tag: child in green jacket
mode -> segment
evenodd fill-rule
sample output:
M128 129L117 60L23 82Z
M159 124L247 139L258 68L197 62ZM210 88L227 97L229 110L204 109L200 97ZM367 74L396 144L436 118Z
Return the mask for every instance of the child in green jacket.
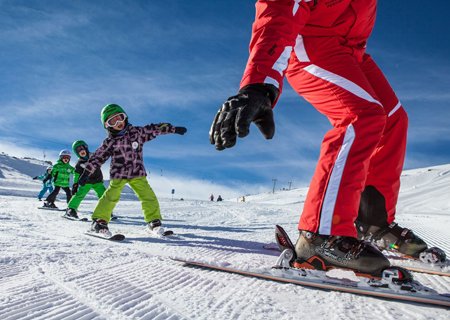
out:
M77 210L80 204L91 189L93 189L99 198L102 196L106 189L103 182L103 176L101 170L99 166L92 175L90 175L85 185L79 186L78 181L80 176L83 172L86 164L89 159L90 155L87 143L82 140L77 140L72 144L72 149L75 154L79 159L75 166L74 181L72 188L72 197L69 203L66 211L66 215L71 217L78 218Z
M46 208L58 209L54 203L59 192L61 188L65 191L67 200L68 203L71 198L71 191L69 187L70 180L70 176L74 173L74 168L69 164L71 157L71 151L64 149L59 154L59 159L53 167L52 171L52 175L54 182L55 189L46 199L44 206Z

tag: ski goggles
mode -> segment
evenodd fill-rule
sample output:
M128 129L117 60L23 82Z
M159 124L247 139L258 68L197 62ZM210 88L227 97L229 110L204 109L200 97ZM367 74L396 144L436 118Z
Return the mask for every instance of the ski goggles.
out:
M64 160L69 160L70 162L71 157L67 155L63 156L61 156L61 159Z
M127 117L125 113L118 113L111 116L111 117L106 120L105 125L107 127L113 127L120 123L124 122L125 121Z

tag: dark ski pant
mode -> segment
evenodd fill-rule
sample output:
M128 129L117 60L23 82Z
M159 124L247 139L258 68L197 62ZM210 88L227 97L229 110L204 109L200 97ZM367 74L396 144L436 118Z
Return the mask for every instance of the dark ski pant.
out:
M72 195L71 194L71 190L69 187L65 187L55 186L55 188L51 194L46 198L46 201L50 203L54 203L59 192L61 188L65 191L66 195L66 198L67 204L70 200Z

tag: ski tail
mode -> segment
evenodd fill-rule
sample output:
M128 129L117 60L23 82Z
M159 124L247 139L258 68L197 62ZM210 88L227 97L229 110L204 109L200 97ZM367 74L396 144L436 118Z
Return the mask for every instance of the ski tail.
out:
M289 237L285 230L280 226L276 224L275 229L275 239L281 252L282 252L286 249L288 249L292 251L294 255L293 260L296 260L295 247Z

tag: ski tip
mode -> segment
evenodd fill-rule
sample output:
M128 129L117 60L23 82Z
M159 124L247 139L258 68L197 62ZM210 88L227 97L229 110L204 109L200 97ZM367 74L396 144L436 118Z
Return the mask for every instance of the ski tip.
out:
M125 240L125 236L122 234L116 234L114 235L109 238L108 239L108 240L115 241L121 241Z

